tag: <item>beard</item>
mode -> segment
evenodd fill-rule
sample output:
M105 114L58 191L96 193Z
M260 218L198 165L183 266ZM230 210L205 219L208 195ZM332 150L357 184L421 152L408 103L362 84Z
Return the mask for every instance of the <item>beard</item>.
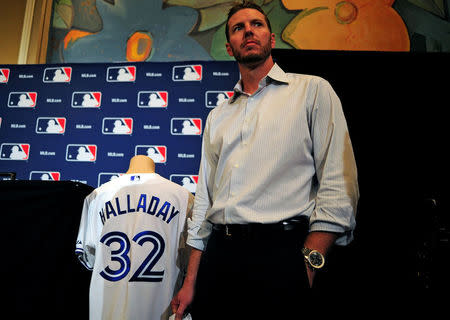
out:
M256 66L263 62L270 56L271 52L271 47L270 38L265 45L261 46L261 51L257 53L250 53L246 55L241 52L240 52L233 47L231 46L232 51L234 57L238 63L243 64L249 66Z

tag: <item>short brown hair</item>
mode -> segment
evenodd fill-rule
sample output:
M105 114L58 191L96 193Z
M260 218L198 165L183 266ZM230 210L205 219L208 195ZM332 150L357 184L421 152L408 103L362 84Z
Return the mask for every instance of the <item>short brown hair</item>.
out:
M236 3L229 11L228 16L226 21L225 32L227 41L229 41L229 37L228 22L233 15L237 12L243 9L254 9L258 11L263 14L267 25L271 33L272 31L270 22L266 14L262 8L258 5L251 1L243 0L242 3Z

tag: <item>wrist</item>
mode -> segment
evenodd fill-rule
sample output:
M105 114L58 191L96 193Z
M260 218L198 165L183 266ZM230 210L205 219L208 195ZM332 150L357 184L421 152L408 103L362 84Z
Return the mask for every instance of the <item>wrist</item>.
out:
M184 279L183 286L185 286L194 287L195 285L196 279L193 277L187 277Z
M333 245L338 236L336 233L327 232L323 231L313 231L309 233L304 242L303 247L309 248L315 250L319 252L324 256L326 256L328 252Z

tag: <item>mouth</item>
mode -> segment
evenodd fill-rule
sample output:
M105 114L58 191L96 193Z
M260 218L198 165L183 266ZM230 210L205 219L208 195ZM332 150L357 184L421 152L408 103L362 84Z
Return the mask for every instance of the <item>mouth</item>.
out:
M259 42L255 40L247 40L249 41L245 41L242 46L244 48L250 46L260 45L259 44Z

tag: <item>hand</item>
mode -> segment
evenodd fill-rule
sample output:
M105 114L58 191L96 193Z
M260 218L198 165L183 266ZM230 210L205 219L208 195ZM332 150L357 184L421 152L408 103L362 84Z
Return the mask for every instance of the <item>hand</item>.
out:
M176 296L172 299L171 304L172 312L176 314L175 320L181 320L183 316L184 312L188 306L192 303L194 295L194 286L185 283Z
M186 309L192 302L194 297L194 292L196 279L202 254L202 251L191 247L191 253L190 255L187 273L182 287L175 297L171 300L171 306L172 310L175 315L175 320L181 320Z

